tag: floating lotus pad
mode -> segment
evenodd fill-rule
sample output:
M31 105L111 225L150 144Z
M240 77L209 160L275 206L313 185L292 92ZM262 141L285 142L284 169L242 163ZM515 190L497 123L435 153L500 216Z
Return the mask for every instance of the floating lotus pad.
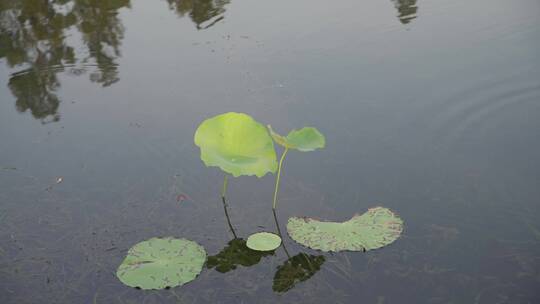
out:
M273 131L272 127L268 124L268 128L273 139L280 145L287 148L291 149L295 149L304 152L312 151L321 148L325 148L325 138L316 128L310 127L305 127L299 130L293 130L285 137Z
M356 215L349 220L341 223L337 222L326 222L308 218L295 217L289 218L287 225L287 230L291 238L297 242L307 247L318 250L325 251L341 251L345 250L356 251L365 251L383 247L395 241L400 235L403 229L403 221L395 214L387 208L379 207L369 209L366 213L360 215Z
M206 253L204 248L195 242L185 239L175 239L171 237L164 238L152 238L137 244L130 249L126 257L117 270L117 276L122 283L131 287L137 287L143 289L160 289L182 285L193 280L201 271L206 259Z
M276 156L273 142L265 127L246 114L240 113L230 112L224 114L218 115L202 122L196 131L194 138L195 144L200 147L201 152L200 156L206 166L215 166L236 177L243 175L255 175L260 178L269 172L274 173L277 168Z
M256 233L249 236L246 243L247 247L253 250L260 251L270 251L274 250L280 246L281 242L281 238L277 235L272 233L266 232L259 232L261 233Z

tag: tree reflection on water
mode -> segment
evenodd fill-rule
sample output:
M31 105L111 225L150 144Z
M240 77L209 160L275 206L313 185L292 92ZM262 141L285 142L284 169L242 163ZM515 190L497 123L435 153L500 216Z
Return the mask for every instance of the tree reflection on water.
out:
M167 0L169 7L182 17L188 15L195 24L197 29L206 29L214 25L218 22L224 19L225 6L230 3L230 0Z
M120 80L117 60L121 55L120 49L125 30L118 13L122 8L131 8L130 0L56 0L46 1L24 0L6 0L0 2L0 59L5 59L7 66L19 70L11 75L8 86L16 101L16 109L20 112L30 111L33 117L45 123L61 120L58 112L61 101L57 93L61 86L58 74L66 72L72 75L78 76L89 72L89 80L104 87L110 86ZM188 15L199 29L205 29L223 19L224 7L230 0L193 0L187 1L167 0L171 9L181 16ZM68 40L68 31L75 31L81 38L82 49L78 44Z
M35 118L43 121L59 121L58 109L60 102L57 92L61 85L57 75L67 70L74 75L83 74L89 67L94 69L89 78L93 82L108 86L118 81L118 67L115 61L120 55L120 47L124 29L118 15L119 9L130 7L130 0L76 0L72 1L60 0L45 1L23 0L9 0L0 2L0 58L5 58L6 64L11 68L23 67L19 71L11 75L8 86L16 99L16 109L21 112L29 110ZM67 44L67 31L74 29L78 31L87 50L83 55L76 52L77 46Z
M398 11L398 17L401 23L403 24L407 24L417 17L417 12L418 8L417 4L417 0L393 0L391 1L395 4L394 5Z
M119 81L119 67L116 61L122 55L120 50L125 30L118 12L131 7L130 0L51 0L47 1L27 0L1 0L0 5L0 59L5 59L7 66L13 69L19 69L9 79L8 86L16 101L16 109L20 112L30 111L33 117L45 123L61 120L58 112L61 101L58 95L61 84L58 76L61 72L76 76L88 73L88 80L106 87ZM189 16L198 30L208 29L224 19L225 9L231 0L166 0L170 9L180 17ZM392 0L398 11L399 20L405 25L417 16L416 0ZM80 42L75 41L69 37L80 37Z

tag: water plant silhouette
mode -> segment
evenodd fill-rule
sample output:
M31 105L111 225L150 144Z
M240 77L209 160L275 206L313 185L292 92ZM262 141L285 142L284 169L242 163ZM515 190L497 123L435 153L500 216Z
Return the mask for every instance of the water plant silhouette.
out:
M206 265L207 269L215 268L217 272L225 273L235 269L240 265L246 267L252 266L260 262L263 257L275 254L274 250L266 251L259 251L251 249L246 245L247 241L242 238L237 237L237 235L232 225L227 209L227 205L225 202L225 197L223 196L225 216L231 231L234 237L218 254L208 257Z
M283 241L281 245L287 257L286 261L278 267L273 279L273 284L272 288L274 292L283 293L293 288L297 284L307 280L312 277L315 273L319 271L326 258L322 255L311 255L301 252L296 255L291 257ZM273 215L278 233L281 238L283 238L280 227L277 215L275 210L273 210Z
M320 270L322 265L326 259L323 255L311 255L302 252L286 260L283 264L278 267L273 279L273 284L272 289L276 292L283 293L293 288L297 284L307 280Z
M266 256L273 255L275 251L256 251L251 249L246 246L246 240L239 238L235 238L228 242L227 246L222 249L218 254L208 257L206 267L209 269L215 268L215 270L221 273L225 273L236 269L238 265L249 267L255 265L260 262L261 259Z

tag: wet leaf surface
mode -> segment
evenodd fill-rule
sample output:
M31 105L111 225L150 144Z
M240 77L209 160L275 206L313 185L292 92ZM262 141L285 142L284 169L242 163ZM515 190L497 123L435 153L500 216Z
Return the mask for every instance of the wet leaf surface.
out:
M253 250L260 251L271 251L277 249L281 244L281 237L273 233L265 232L259 232L249 236L246 243L247 247Z
M172 287L179 286L194 280L201 271L206 258L206 253L203 247L192 241L185 239L175 239L171 237L164 238L152 238L137 244L129 250L127 256L117 270L117 276L123 283L129 286L144 289L162 289Z
M248 115L241 113L229 112L208 119L202 122L196 131L194 139L195 144L200 148L201 154L200 156L206 166L215 166L228 173L236 177L244 175L254 175L261 177L268 173L274 173L277 168L277 162L273 142L265 127Z
M317 149L325 147L325 138L323 134L319 132L316 128L310 127L305 127L299 130L293 130L289 132L287 136L282 136L275 132L269 124L268 127L271 135L275 142L284 147L297 150L304 152L313 151Z
M292 217L288 219L287 230L291 238L297 242L307 247L323 251L341 251L345 250L356 251L366 251L383 247L395 241L400 235L403 229L403 222L397 215L387 208L379 207L369 209L366 213L359 215L355 215L349 220L341 223L337 222L329 222L321 221L310 218Z

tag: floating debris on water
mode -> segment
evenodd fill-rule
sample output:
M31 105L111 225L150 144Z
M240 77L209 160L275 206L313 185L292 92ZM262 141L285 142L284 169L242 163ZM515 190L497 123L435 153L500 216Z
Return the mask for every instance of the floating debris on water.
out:
M64 179L63 177L57 177L55 180L55 184L50 185L46 188L45 189L46 191L50 191L53 187L55 185L62 183Z
M183 194L178 194L176 198L177 203L178 202L182 202L188 199L187 195Z

